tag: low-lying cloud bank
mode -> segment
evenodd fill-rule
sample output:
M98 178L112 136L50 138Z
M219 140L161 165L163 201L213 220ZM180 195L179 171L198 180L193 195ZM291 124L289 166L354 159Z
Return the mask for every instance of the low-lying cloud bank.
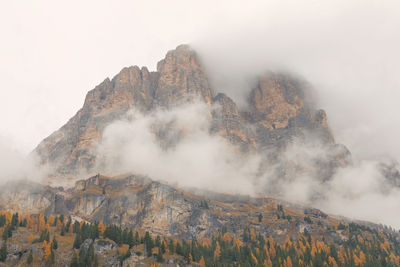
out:
M99 168L110 174L129 172L147 175L154 179L163 181L183 187L192 187L226 193L237 193L249 195L269 195L319 208L329 213L386 224L400 228L400 215L395 212L400 209L400 189L394 186L394 182L383 175L381 162L355 159L353 163L347 167L338 170L331 180L323 182L316 172L318 160L329 156L330 150L317 142L308 144L295 140L282 154L280 162L276 162L261 172L260 164L267 159L265 155L253 154L244 155L220 136L210 134L211 113L213 108L201 103L182 105L170 110L158 110L146 115L133 110L122 120L113 123L106 128L98 152L101 158ZM277 177L277 170L282 162L288 166L302 170L289 177Z
M40 182L46 177L50 170L48 166L40 166L38 159L35 154L31 154L27 156L21 153L15 149L15 145L8 139L0 136L0 184L10 181L19 180L28 180L36 182Z

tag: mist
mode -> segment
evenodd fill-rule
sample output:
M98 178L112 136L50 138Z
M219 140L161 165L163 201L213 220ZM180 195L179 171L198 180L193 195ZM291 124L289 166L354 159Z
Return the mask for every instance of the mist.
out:
M222 137L209 134L211 113L212 109L203 102L194 102L167 110L157 110L148 115L141 114L137 111L132 110L127 114L125 119L111 124L105 130L98 151L100 162L97 168L111 175L128 172L147 175L153 179L163 181L183 187L192 187L215 191L216 187L219 192L229 193L254 194L255 192L251 179L245 179L245 177L255 177L260 160L257 156L246 157L240 153Z
M125 118L111 124L105 129L102 140L98 148L99 165L95 169L107 175L130 173L146 175L155 180L182 188L212 191L222 193L247 195L255 197L273 197L294 203L320 208L327 213L390 225L400 229L400 215L395 213L400 207L400 188L396 185L397 181L391 180L383 174L381 167L382 161L353 159L352 163L338 170L329 180L325 181L318 174L320 160L332 156L332 149L316 139L307 140L295 138L280 156L279 161L267 162L268 151L257 153L239 153L239 149L220 136L210 134L211 112L219 106L210 106L202 102L195 102L186 104L167 110L159 109L147 114L142 114L138 111L132 110L126 114ZM298 171L284 176L278 174L282 167Z
M16 149L17 146L10 140L6 137L0 136L0 186L8 182L18 180L23 180L35 182L39 183L43 181L45 177L49 174L51 169L50 166L41 166L37 157L38 156L33 153L27 156Z
M400 44L400 38L397 33L400 28L400 19L398 15L400 4L395 1L339 1L320 3L313 2L273 1L254 12L254 17L248 18L245 12L239 18L246 17L245 22L227 26L228 22L215 25L207 34L198 38L192 44L202 57L212 81L217 90L227 93L242 107L246 105L246 96L252 86L253 77L261 74L267 70L290 71L299 74L314 86L314 95L319 107L327 111L329 121L337 141L346 145L358 157L367 159L378 156L387 155L400 159L400 145L397 138L400 133L400 117L395 114L399 112L397 101L400 96L400 68L398 48Z

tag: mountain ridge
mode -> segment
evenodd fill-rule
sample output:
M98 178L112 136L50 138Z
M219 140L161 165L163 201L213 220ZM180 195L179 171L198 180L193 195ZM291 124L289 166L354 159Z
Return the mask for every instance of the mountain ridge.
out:
M157 71L150 73L146 67L140 68L136 66L124 68L112 79L107 78L87 94L83 107L63 126L40 143L33 152L39 155L41 164L54 167L54 175L75 176L82 172L89 175L97 172L97 155L96 148L101 141L104 130L111 123L122 118L132 108L146 115L156 109L170 109L183 104L199 101L209 106L219 106L220 108L211 110L211 123L210 134L221 136L243 153L263 153L267 150L273 152L269 159L277 158L294 137L305 140L311 132L314 138L329 147L337 147L331 151L339 151L324 164L333 166L346 164L349 152L346 148L336 145L324 111L315 109L314 104L308 98L309 84L289 74L268 72L260 77L256 86L248 95L249 110L240 110L231 98L212 87L197 53L187 45L180 45L174 50L169 51L157 65Z

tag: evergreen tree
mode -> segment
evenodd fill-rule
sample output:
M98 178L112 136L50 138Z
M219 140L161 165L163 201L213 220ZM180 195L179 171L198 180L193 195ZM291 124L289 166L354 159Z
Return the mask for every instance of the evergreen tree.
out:
M40 236L39 241L39 242L43 242L45 239L48 243L50 239L50 234L48 230L46 229L44 230L43 230Z
M54 235L52 243L52 249L57 250L58 246L58 243Z
M161 243L161 239L159 235L158 235L155 241L155 245L156 247L160 247Z
M131 256L131 253L129 249L128 249L124 254L119 257L120 262L122 267L123 264L123 260L124 261Z
M65 236L65 230L66 232L65 227L64 223L63 222L61 229L61 233L60 234L61 236Z
M161 263L164 262L162 250L161 252L161 249L158 249L157 258L156 257L157 262Z
M128 246L129 244L129 248L132 248L135 244L132 230L130 230L128 234L127 241Z
M4 215L0 215L0 227L3 227L6 223L6 216Z
M170 254L174 254L175 252L175 247L172 239L170 239L168 245L168 249L169 247Z
M10 224L11 225L7 225L3 231L3 232L2 236L4 241L6 241L13 236L12 235L13 226Z
M140 239L139 234L136 230L135 233L135 238L134 236L135 245L139 245L140 243Z
M70 267L80 267L78 257L76 253L74 251L73 255L70 265Z
M81 244L82 244L81 236L78 234L76 234L75 237L73 245L73 248L78 249L79 249Z
M20 222L19 226L22 227L26 227L27 225L27 219L25 218Z
M0 262L4 262L7 258L7 246L6 242L3 242L3 244L0 249Z
M145 246L147 253L148 257L151 257L152 255L152 250L154 247L154 243L151 236L150 235L148 231L146 231L144 239Z
M31 249L30 251L27 258L27 265L30 265L32 263L33 259L33 253Z
M12 215L11 225L14 227L18 226L18 220L19 216L18 218L18 213L16 213Z
M164 254L166 252L165 241L162 241L160 247L161 252Z

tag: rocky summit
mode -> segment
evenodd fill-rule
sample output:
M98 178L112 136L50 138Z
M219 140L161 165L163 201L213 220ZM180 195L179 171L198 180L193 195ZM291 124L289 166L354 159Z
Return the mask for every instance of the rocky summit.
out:
M146 115L157 109L169 109L187 103L199 101L212 107L209 134L221 136L241 153L252 153L269 154L264 163L264 168L272 164L276 164L280 154L294 138L305 141L311 139L316 140L326 146L330 153L326 160L318 163L325 170L321 177L327 180L337 166L342 166L348 163L349 153L345 147L335 144L333 135L329 128L326 112L316 109L311 97L311 87L307 82L291 74L267 72L259 77L249 94L247 108L239 109L235 102L228 96L218 92L218 88L213 88L198 55L188 45L182 45L167 53L166 57L157 64L157 71L150 73L146 67L140 68L136 66L125 68L111 80L108 78L88 93L83 106L66 124L41 142L35 150L39 156L41 164L54 167L54 175L72 176L84 172L90 174L97 174L98 158L96 149L102 138L104 129L111 123L121 118L132 108Z

